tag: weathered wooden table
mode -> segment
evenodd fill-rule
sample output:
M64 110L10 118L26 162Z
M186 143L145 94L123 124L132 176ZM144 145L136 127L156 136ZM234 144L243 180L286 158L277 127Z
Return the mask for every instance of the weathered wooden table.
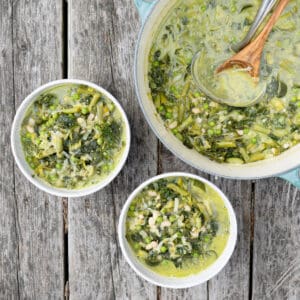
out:
M219 275L206 284L191 289L178 291L158 288L137 277L124 260L118 246L116 230L120 210L130 192L144 180L156 174L168 171L187 171L199 173L177 159L159 143L144 120L135 95L132 69L135 44L139 27L139 20L132 0L16 0L1 0L0 5L0 90L1 98L0 121L1 142L0 173L0 299L61 299L68 296L72 299L295 299L300 299L300 192L282 180L276 179L242 182L211 178L229 196L237 213L239 230L238 244L231 261ZM128 114L132 129L133 138L131 151L126 167L108 188L89 197L73 200L55 198L39 191L24 178L14 163L10 148L10 127L16 109L27 94L40 85L49 81L66 77L90 80L106 88L119 99Z

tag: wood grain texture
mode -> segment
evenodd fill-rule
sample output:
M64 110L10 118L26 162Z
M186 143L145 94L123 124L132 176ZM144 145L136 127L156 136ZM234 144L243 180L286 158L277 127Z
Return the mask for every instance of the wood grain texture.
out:
M253 299L270 299L275 300L288 299L293 300L300 299L300 192L289 184L280 179L270 179L257 182L255 192L255 220L254 243L253 272Z
M69 3L69 76L93 81L107 89L121 102L129 118L133 135L130 156L124 169L110 186L94 195L85 199L69 200L69 271L70 299L156 299L156 288L137 277L124 260L117 243L117 234L116 230L120 209L133 189L145 179L157 173L157 141L144 121L135 96L132 71L134 51L134 46L138 29L138 18L131 0L121 1L104 0L83 1L71 1Z
M12 32L12 6L10 1L5 1L0 8L0 100L0 146L2 154L0 158L0 246L1 251L0 258L0 299L17 299L19 295L18 292L18 249L16 221L15 215L16 209L14 194L14 186L13 159L10 148L10 125L12 121L14 112L13 91L13 63Z
M63 222L62 203L61 199L51 197L40 191L27 181L16 166L15 171L15 188L17 205L15 213L17 229L19 260L19 291L21 299L63 299L64 293L64 258L63 235ZM14 60L15 104L17 108L24 98L36 88L42 84L55 79L60 79L62 75L62 0L57 0L14 1L13 14L13 38Z
M134 4L132 0L110 0L113 6L112 16L111 47L112 45L111 63L113 75L113 84L111 88L112 93L120 100L128 116L131 127L132 137L131 151L128 160L127 164L124 170L112 185L115 208L115 226L117 226L119 215L124 203L131 192L140 184L145 180L157 174L157 151L158 143L156 138L145 121L138 103L134 88L133 68L134 62L134 54L135 46L140 25ZM125 261L118 246L112 256L115 258L113 266L113 275L117 284L115 286L115 295L117 299L156 299L156 287L139 278Z
M251 254L251 209L252 211L251 196L252 190L251 181L240 181L223 179L212 176L210 180L219 187L229 199L235 211L238 225L238 236L236 248L229 262L221 272L215 277L209 281L209 299L224 300L248 300L250 295L249 293L251 274L250 275L251 262L250 258Z
M135 43L140 25L132 0L69 0L69 52L69 77L90 80L103 86L119 99L129 117L133 138L130 156L124 169L111 185L92 196L68 201L69 249L69 279L70 299L113 299L220 300L260 299L300 300L300 191L279 179L273 179L256 181L254 186L250 181L242 182L215 178L197 171L179 160L157 141L144 119L138 105L134 89L133 68ZM63 0L10 1L0 2L0 146L3 154L0 158L0 299L64 299L64 238L63 205L61 200L42 193L27 181L14 164L10 148L10 129L15 109L30 92L40 85L63 76ZM239 235L237 247L231 260L221 273L206 284L183 290L158 289L138 277L125 261L118 246L116 229L120 212L127 197L141 182L157 174L171 171L183 171L199 174L210 179L221 188L231 201L237 214ZM251 266L251 246L253 242L253 266Z
M192 288L175 290L176 289L170 289L162 288L161 290L160 299L163 300L194 300L192 299L199 300L207 300L208 298L207 288L207 284L203 284Z

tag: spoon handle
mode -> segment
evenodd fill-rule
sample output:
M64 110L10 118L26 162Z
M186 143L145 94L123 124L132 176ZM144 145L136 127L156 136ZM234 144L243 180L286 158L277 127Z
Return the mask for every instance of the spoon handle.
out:
M256 38L254 41L255 44L256 42L257 48L261 48L261 52L267 39L273 27L281 15L281 14L285 8L288 4L290 0L280 0L278 4L272 15L262 31L261 32Z
M263 50L268 37L273 27L278 20L281 14L290 1L291 0L280 0L273 13L265 26L258 36L245 48L237 54L237 56L241 55L245 60L247 60L250 65L252 65L252 70L251 72L253 77L259 77L260 66L260 62Z
M243 48L249 43L264 20L273 7L277 0L263 0L260 8L246 36L241 42L237 44L232 46L232 50L236 52L240 51Z
M259 78L260 64L263 49L267 39L274 25L277 21L285 8L288 4L290 0L280 0L273 13L265 26L258 36L248 45L239 52L219 66L216 71L218 73L222 71L235 65L239 65L245 68L249 68L249 72L251 76L255 78Z

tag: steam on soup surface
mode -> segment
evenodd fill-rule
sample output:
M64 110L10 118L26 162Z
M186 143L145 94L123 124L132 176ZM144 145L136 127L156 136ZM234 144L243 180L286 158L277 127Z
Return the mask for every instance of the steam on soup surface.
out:
M219 104L211 100L199 90L191 75L191 64L194 54L201 50L206 53L217 62L222 62L234 54L229 46L244 38L252 23L262 1L229 1L225 0L213 1L186 0L176 2L174 7L163 21L155 36L149 56L149 65L148 76L152 99L158 112L168 129L189 148L193 149L215 161L242 164L267 159L278 155L296 145L300 143L300 9L300 0L291 1L283 13L270 35L265 47L262 59L260 77L266 84L266 92L262 100L258 104L245 108L237 108Z
M126 238L139 260L153 271L165 276L183 277L201 272L215 262L225 249L229 236L230 224L228 212L220 195L214 190L200 181L184 177L172 177L165 179L161 179L151 184L142 190L132 202L129 208L126 221Z

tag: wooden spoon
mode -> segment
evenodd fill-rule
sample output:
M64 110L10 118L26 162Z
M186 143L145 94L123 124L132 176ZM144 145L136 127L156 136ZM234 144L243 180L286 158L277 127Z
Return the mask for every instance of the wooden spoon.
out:
M231 68L235 65L240 66L248 70L249 74L254 78L258 80L259 79L260 63L263 49L266 41L274 25L289 2L289 0L281 0L278 4L272 15L262 31L252 42L238 53L226 61L221 65L217 68L216 72L218 73L226 69Z

